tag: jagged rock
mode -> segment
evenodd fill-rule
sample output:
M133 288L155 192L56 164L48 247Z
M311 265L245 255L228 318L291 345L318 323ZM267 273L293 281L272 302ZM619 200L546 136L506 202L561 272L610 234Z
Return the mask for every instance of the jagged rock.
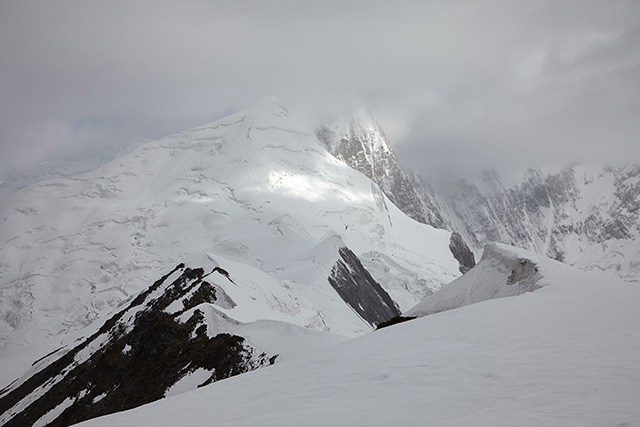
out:
M438 228L453 230L451 223L446 220L441 206L428 183L418 174L406 175L397 162L396 156L384 132L381 127L366 108L360 108L350 117L340 117L332 122L320 126L316 131L316 135L332 155L370 178L398 208L408 216L419 222ZM474 266L473 256L464 251L464 246L468 248L462 236L458 235L454 246L450 245L454 257L464 257L460 268L463 272Z
M453 255L460 264L460 272L464 274L465 273L475 266L475 258L473 253L466 244L459 233L455 232L451 234L451 238L449 247Z
M433 188L421 174L414 172L407 174L418 196L422 203L426 223L436 228L444 229L452 231L456 229L455 228L447 216L441 203Z
M21 426L39 423L51 426L65 426L98 416L132 408L163 398L171 388L183 379L195 380L194 387L203 385L274 363L277 354L269 356L246 343L243 337L222 333L209 336L205 315L197 308L204 303L215 304L222 289L204 280L206 276L202 269L190 269L181 264L138 296L124 309L110 318L95 334L67 352L56 351L35 363L45 365L28 378L11 385L0 393L0 422L6 426ZM224 296L225 305L229 303L229 296Z
M373 326L377 325L399 315L400 311L390 296L371 276L354 253L346 247L341 247L339 251L340 258L332 269L328 281L345 302L365 320Z
M378 185L389 199L408 216L422 223L428 223L421 200L408 177L399 166L395 155L383 130L366 108L359 108L349 118L341 117L334 121L321 126L316 130L316 135L332 155L365 175Z

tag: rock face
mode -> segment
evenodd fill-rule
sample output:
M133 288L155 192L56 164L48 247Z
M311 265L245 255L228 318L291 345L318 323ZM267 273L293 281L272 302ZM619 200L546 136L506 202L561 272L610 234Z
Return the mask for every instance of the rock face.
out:
M446 207L450 218L460 225L457 230L475 250L492 241L505 243L533 251L557 260L589 270L608 271L628 280L638 280L640 276L640 221L640 165L632 165L621 168L597 168L574 165L553 173L546 173L540 170L530 169L519 179L508 184L497 171L486 172L476 180L468 179L449 184L439 191L439 198Z
M399 166L395 155L384 132L377 122L366 108L360 108L355 111L351 117L341 117L334 121L320 126L315 133L318 138L332 155L365 175L378 185L389 199L408 216L420 222L432 224L427 221L421 200L408 177Z
M371 276L354 253L346 247L339 248L340 258L332 269L329 282L344 301L365 320L373 326L377 325L399 315L400 311L389 295Z
M423 176L416 172L412 172L407 175L411 182L422 203L424 215L425 215L426 223L438 228L454 231L455 227L447 216L445 209L433 188Z
M0 392L1 425L14 426L34 425L65 426L98 416L132 408L166 397L176 387L185 391L264 366L274 363L277 355L269 355L246 343L243 337L212 330L203 311L203 305L225 307L234 304L221 288L206 281L204 270L187 268L182 263L133 300L128 307L113 316L92 336L70 350L60 349L33 364L36 373L16 381ZM208 274L221 274L216 270Z
M418 175L408 175L400 168L393 150L383 130L367 109L363 107L358 109L349 117L340 117L332 122L320 126L315 134L333 156L370 178L398 208L411 218L417 221L435 227L452 231L453 227L443 214L443 209L429 184ZM450 246L456 259L460 262L460 271L466 271L476 263L462 236L457 236L455 246ZM463 252L466 257L463 261L459 257Z
M451 236L450 246L449 247L451 251L455 258L459 261L460 265L460 269L461 273L465 273L475 266L475 258L473 253L466 244L459 233L455 232Z

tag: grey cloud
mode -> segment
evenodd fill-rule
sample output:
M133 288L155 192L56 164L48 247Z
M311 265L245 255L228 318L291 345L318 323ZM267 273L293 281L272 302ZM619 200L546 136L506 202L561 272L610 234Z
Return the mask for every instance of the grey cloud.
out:
M227 1L54 2L4 1L0 7L0 150L0 172L40 159L62 148L123 143L130 139L157 137L208 121L250 105L263 96L275 95L310 124L333 113L358 96L372 108L407 163L432 173L511 164L541 163L572 158L640 161L637 142L640 91L638 87L640 6L636 2L566 1L515 2L437 1L283 1Z

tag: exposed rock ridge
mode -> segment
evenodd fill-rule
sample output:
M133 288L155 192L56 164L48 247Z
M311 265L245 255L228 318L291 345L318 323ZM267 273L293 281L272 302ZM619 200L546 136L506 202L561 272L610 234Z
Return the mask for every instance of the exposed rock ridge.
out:
M399 166L396 156L382 128L366 108L359 108L349 119L341 117L329 123L321 125L316 131L316 136L333 156L370 178L399 209L412 219L437 228L453 230L451 224L446 220L442 209L429 184L417 175L409 177ZM455 256L470 252L462 236L456 238L455 246L450 246ZM466 271L476 263L472 256L465 255L465 260L458 259L461 271Z
M395 155L383 130L367 110L362 109L356 112L347 123L341 119L321 126L316 130L316 135L332 155L365 175L378 185L392 202L408 216L422 223L428 223L423 211L422 203L409 179L399 166Z
M25 379L15 382L0 393L0 424L7 426L35 425L65 426L98 416L128 409L162 398L170 388L181 380L194 375L194 386L200 386L274 363L276 356L269 356L246 343L243 337L222 333L210 336L204 314L199 308L202 304L216 304L220 295L223 305L234 304L221 288L204 280L206 276L202 269L190 269L181 264L134 299L126 308L110 318L95 334L62 355L57 351L37 362L37 372Z
M450 243L449 247L453 255L460 265L460 272L464 274L465 273L475 266L475 258L473 253L466 244L460 234L454 231L451 235Z
M340 257L332 269L328 281L344 301L361 317L374 327L400 314L398 307L389 295L371 276L354 253L346 247L342 247L338 250Z

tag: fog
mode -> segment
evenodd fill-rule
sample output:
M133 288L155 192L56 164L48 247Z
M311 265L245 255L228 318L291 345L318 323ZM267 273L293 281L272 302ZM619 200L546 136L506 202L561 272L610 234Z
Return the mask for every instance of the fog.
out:
M403 1L207 1L63 2L2 1L0 10L0 175L48 158L85 155L130 144L134 140L155 138L205 123L249 106L264 96L277 96L296 119L310 127L346 108L356 99L366 103L381 123L404 165L432 176L460 175L486 168L517 168L575 161L597 163L640 162L640 3L633 1Z

